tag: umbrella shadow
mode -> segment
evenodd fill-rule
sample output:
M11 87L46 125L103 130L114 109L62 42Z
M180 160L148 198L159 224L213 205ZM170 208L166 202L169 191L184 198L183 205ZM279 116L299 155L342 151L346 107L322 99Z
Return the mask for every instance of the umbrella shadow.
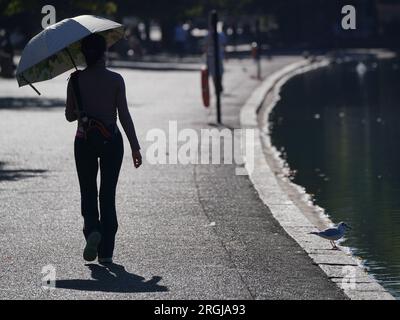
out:
M90 264L86 265L90 270L92 279L79 279L57 280L56 283L56 288L68 289L86 291L112 292L117 293L134 293L157 292L167 292L168 288L157 283L161 281L162 277L154 276L149 280L145 281L145 278L135 274L127 272L124 266L113 263L114 264L104 265Z
M45 109L65 107L65 99L49 98L45 98L23 97L0 97L0 110L3 109L21 110L24 109Z
M0 181L15 181L26 178L30 178L35 177L46 172L47 172L47 170L37 169L4 169L4 168L6 164L4 162L0 162Z

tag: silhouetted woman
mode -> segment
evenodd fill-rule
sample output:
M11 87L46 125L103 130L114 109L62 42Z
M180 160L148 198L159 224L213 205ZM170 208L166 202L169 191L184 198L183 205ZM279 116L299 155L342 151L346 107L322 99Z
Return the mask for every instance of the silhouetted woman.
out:
M87 68L72 74L68 84L65 116L69 123L78 119L78 128L76 133L74 149L76 166L79 180L81 195L81 210L84 221L83 231L86 241L83 257L87 261L93 261L98 257L99 263L112 263L116 232L118 228L115 203L115 193L124 152L122 136L116 124L117 114L130 143L134 165L137 169L142 163L140 149L133 122L130 115L127 104L124 81L121 75L106 69L105 62L106 41L101 35L93 34L82 40L82 52L86 60ZM97 175L99 167L101 180L99 194L97 187Z

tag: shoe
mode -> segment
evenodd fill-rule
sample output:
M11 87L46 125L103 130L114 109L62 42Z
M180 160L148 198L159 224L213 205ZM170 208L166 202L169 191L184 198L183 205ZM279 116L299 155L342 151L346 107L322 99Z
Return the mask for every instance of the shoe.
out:
M99 265L100 264L111 264L113 263L113 259L111 258L98 258Z
M93 232L88 236L84 250L83 255L84 260L90 262L94 261L97 257L98 246L101 240L101 234L98 232Z

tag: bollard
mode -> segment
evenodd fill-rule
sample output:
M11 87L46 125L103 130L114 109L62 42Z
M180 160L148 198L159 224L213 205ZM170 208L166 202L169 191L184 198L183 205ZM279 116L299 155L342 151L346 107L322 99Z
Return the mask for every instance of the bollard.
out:
M260 22L257 18L255 25L256 41L254 42L255 50L255 59L257 67L257 79L260 80L261 80L262 76L261 75L261 49L260 30Z
M221 66L222 66L220 50L219 37L217 28L218 22L218 16L217 11L213 10L211 13L211 26L213 33L213 37L212 42L213 40L214 58L214 66L215 70L214 77L214 83L216 95L217 122L218 124L222 124L221 113L221 93L222 89L221 78Z

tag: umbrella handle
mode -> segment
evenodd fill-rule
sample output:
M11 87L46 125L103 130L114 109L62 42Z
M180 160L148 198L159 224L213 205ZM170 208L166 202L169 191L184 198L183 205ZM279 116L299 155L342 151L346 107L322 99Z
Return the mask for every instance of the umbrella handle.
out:
M23 81L27 82L30 87L40 96L42 94L27 80L23 74L21 74L21 77L25 80Z
M75 69L78 71L78 69L74 60L69 50L67 49L69 48L65 48L66 51Z

